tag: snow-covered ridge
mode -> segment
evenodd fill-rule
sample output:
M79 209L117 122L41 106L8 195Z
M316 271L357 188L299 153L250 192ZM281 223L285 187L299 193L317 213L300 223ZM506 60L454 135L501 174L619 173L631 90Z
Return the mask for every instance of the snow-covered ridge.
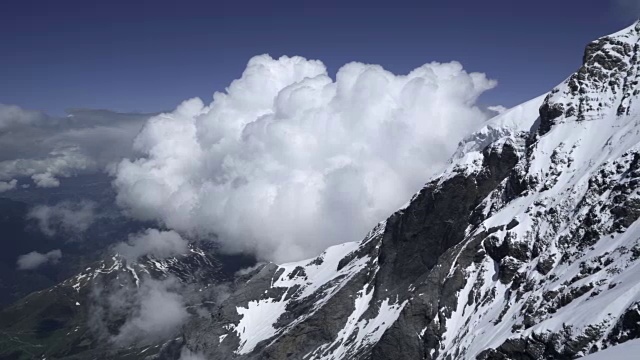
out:
M101 276L128 276L137 287L143 277L162 279L171 276L175 276L186 282L193 282L199 280L193 277L196 272L201 272L206 275L217 272L221 266L216 258L204 251L195 244L189 244L187 253L177 256L161 259L157 259L152 256L145 256L138 261L131 263L117 253L103 260L89 266L78 274L60 283L57 287L71 287L77 292L84 290L90 290L91 285Z
M469 174L476 173L482 169L483 156L482 151L491 145L499 146L506 142L514 144L520 143L524 140L523 136L527 135L539 118L539 109L547 95L547 93L520 105L516 106L489 120L477 131L468 136L460 142L458 148L451 159L451 163L440 177L441 182L451 177L456 174L462 173Z
M528 153L512 176L526 182L524 192L512 200L506 195L508 181L489 195L482 205L485 220L472 236L488 229L498 229L484 240L483 245L490 257L466 269L467 283L459 298L458 308L447 322L447 329L458 329L454 334L447 333L440 357L455 354L469 358L494 355L486 349L497 349L505 343L544 344L546 340L555 343L551 349L540 349L540 356L550 357L572 352L581 356L620 341L616 332L621 320L640 303L640 282L634 278L637 273L635 249L639 247L636 209L638 176L637 170L640 147L640 108L638 104L638 50L640 25L634 26L592 43L586 51L585 66L546 96L540 110L543 131L538 130L536 141L529 146ZM461 305L473 290L482 303ZM575 338L577 350L561 343Z
M539 116L539 109L547 95L546 93L533 99L509 109L505 111L501 114L489 120L478 130L461 141L457 150L454 154L451 161L454 165L460 159L470 152L480 152L485 148L496 141L503 138L512 136L521 132L529 132Z
M614 114L618 115L631 114L630 106L638 94L637 84L640 77L639 45L640 33L640 21L621 31L594 41L587 46L583 59L584 65L565 81L550 92L541 108L542 122L540 130L541 134L545 133L554 123L578 121L601 121Z
M235 352L239 354L246 354L251 352L260 342L288 332L325 305L327 301L339 291L349 281L375 260L365 256L355 256L357 251L364 245L380 237L386 225L383 221L373 229L362 242L352 242L330 247L316 258L297 262L278 265L271 280L270 289L284 289L281 295L249 301L246 306L237 306L236 311L241 317L239 323L225 328L229 332L235 332L239 339L239 345ZM313 304L308 313L293 321L285 326L278 325L278 320L292 303L300 303L308 300ZM371 292L363 291L355 300L356 308L352 316L351 323L359 321L361 313L370 305L365 300ZM346 337L354 331L354 325L350 324L351 328L342 329ZM398 305L392 304L385 304L390 309L398 310ZM365 341L371 341L371 335L366 338L358 339L358 344ZM226 338L228 334L222 334L219 339L220 344ZM377 331L382 331L384 326L376 326ZM342 262L351 256L354 260ZM386 325L391 325L392 321L388 319ZM363 303L367 306L357 306ZM323 353L320 348L317 353ZM361 326L366 326L366 322Z
M584 360L610 360L614 359L623 360L632 360L637 358L640 353L640 340L633 340L627 342L591 355L584 357Z
M357 250L360 245L356 241L331 247L318 257L312 260L286 264L279 266L275 277L272 281L271 288L288 288L281 297L275 299L269 298L249 302L246 307L238 306L237 311L242 317L238 325L229 329L236 332L240 338L240 346L237 351L240 355L251 352L259 342L270 338L279 332L274 326L279 318L286 310L287 304L295 299L301 300L313 294L326 284L334 282L330 288L325 290L322 298L316 303L315 307L321 307L324 299L329 297L364 266L367 262L366 257L338 271L338 265L343 256Z

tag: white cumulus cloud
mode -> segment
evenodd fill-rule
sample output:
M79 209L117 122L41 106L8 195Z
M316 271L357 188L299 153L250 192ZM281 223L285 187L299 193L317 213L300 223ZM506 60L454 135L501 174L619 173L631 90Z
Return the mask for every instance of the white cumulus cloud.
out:
M48 188L58 187L60 185L60 181L55 177L56 173L48 172L44 172L46 173L35 174L31 176L32 179L37 187Z
M376 65L350 63L342 67L333 81L322 62L297 57L273 59L263 54L251 59L241 78L231 83L224 93L215 93L212 102L206 105L198 98L185 101L175 111L150 118L134 142L134 150L141 156L121 161L117 168L114 184L118 192L118 202L137 218L158 221L177 231L199 235L216 234L224 249L255 254L260 260L287 261L313 256L329 245L362 238L370 228L400 206L432 176L442 170L459 141L488 117L476 105L477 97L497 84L480 73L466 73L458 62L425 64L406 75L396 75Z
M146 255L151 255L157 259L161 259L186 253L188 250L188 243L176 231L160 231L156 229L147 229L144 232L130 236L128 242L122 242L115 246L114 251L123 256L129 261L135 261L139 258Z
M57 249L43 254L35 251L19 256L17 262L17 268L20 270L32 270L37 268L47 263L55 264L58 263L62 256L61 250Z

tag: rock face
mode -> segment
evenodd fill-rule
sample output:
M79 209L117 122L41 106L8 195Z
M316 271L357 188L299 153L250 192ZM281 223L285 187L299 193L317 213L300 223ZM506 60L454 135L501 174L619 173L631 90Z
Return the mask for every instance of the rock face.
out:
M572 359L640 337L640 280L637 276L640 254L640 193L640 137L639 74L640 23L587 45L582 68L549 93L501 114L460 144L450 167L416 194L407 206L376 226L364 240L332 247L317 258L285 265L268 264L235 281L237 290L208 317L194 318L170 348L159 357L174 358L180 345L209 359Z

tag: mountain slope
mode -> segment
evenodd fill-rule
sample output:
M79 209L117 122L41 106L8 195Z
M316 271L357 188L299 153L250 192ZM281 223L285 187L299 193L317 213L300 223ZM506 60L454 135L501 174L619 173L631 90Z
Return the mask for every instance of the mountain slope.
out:
M356 359L572 359L640 336L640 282L635 275L640 254L639 229L640 136L639 73L640 23L587 45L581 68L551 92L500 115L462 143L450 167L416 194L408 205L377 226L363 241L332 247L317 258L292 264L262 266L248 278L237 279L238 289L208 318L195 318L185 328L181 342L191 351L212 359L259 358ZM178 356L167 351L161 355L168 358Z
M162 259L146 256L131 265L118 255L111 255L86 267L84 271L51 288L33 293L0 312L0 359L66 358L71 359L135 359L156 353L166 339L162 337L149 339L141 338L145 333L141 331L125 333L124 325L139 312L140 298L149 284L157 287L150 294L171 294L179 291L185 310L191 315L214 304L219 293L218 285L228 280L238 268L253 263L248 259L219 255L211 242L189 245L189 252L180 256ZM168 332L169 337L175 333Z

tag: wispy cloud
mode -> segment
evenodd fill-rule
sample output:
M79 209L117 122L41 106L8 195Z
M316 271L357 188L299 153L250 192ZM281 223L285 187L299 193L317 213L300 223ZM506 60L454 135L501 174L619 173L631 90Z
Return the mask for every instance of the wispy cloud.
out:
M194 352L185 347L182 348L179 360L206 360L206 357L200 353Z
M103 171L116 161L131 154L131 144L135 135L141 128L144 122L151 115L139 114L122 114L101 110L72 110L68 117L51 117L41 112L26 110L16 106L0 104L0 169L0 182L11 185L24 178L30 178L37 187L58 187L61 179L80 173ZM0 191L7 191L13 188L0 185Z
M487 109L498 114L500 114L508 110L506 107L499 105L495 105L497 106L491 106L487 107Z
M53 205L42 205L36 206L29 211L27 218L31 219L36 221L41 232L48 236L54 236L60 232L64 233L73 237L81 235L96 221L96 203L88 200L84 200L76 202L66 201Z
M166 339L176 332L189 316L182 296L183 286L173 278L168 278L164 280L155 280L147 277L142 279L138 288L134 284L124 285L117 281L112 283L96 286L92 292L93 302L89 324L95 334L104 338L118 346L128 346L134 344L144 344ZM119 325L114 328L114 324Z
M32 270L37 268L43 265L48 263L55 264L62 258L62 254L61 250L57 249L43 254L35 251L19 256L17 262L17 268L20 270Z

